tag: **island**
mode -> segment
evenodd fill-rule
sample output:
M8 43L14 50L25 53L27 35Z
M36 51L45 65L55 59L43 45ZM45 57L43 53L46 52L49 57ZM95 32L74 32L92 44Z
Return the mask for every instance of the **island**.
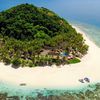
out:
M81 61L80 58L87 54L88 49L88 45L85 44L85 40L81 34L77 32L76 31L66 20L60 17L55 13L54 12L43 7L37 7L33 5L25 3L27 4L24 4L18 5L7 10L0 12L0 61L5 63L6 65L11 64L14 66L27 66L31 67L38 66L49 66L54 64L58 65L65 64L77 63Z

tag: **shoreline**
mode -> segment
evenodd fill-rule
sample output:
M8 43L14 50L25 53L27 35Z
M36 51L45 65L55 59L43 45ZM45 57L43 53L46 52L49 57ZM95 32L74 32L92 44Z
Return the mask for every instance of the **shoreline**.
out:
M75 87L83 87L93 83L98 82L100 81L99 73L100 67L99 69L100 64L100 60L99 62L100 56L100 48L93 43L86 35L83 31L76 26L71 26L76 29L77 32L82 33L84 38L87 45L89 45L89 49L87 54L82 58L80 63L68 65L61 66L61 68L56 67L58 66L53 65L52 67L46 66L47 67L43 67L27 68L29 67L15 69L10 66L7 66L2 63L0 63L0 81L8 82L13 84L18 85L22 83L26 83L27 86L30 86L34 88L40 88L38 87L46 88L66 87L74 88ZM77 80L84 78L84 77L88 77L90 79L90 83L81 83Z

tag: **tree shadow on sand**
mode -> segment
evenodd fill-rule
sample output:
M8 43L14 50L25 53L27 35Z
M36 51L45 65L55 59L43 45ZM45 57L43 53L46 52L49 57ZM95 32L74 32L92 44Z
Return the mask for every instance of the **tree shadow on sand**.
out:
M21 66L17 65L19 66L16 65L11 65L12 68L17 69Z

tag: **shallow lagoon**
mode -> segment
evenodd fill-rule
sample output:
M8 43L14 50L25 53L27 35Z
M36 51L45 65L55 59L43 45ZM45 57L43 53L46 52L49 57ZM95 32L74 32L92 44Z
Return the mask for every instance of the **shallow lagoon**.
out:
M82 88L82 87L73 88L73 89L71 88L67 89L69 88L62 89L58 88L60 89L47 88L43 88L37 89L26 86L14 85L9 84L2 82L0 82L0 100L100 100L100 83L96 84L94 84L88 85Z
M85 23L84 23L77 21L71 21L69 20L70 23L83 31L89 39L95 43L96 45L100 47L100 28L98 26L92 25Z

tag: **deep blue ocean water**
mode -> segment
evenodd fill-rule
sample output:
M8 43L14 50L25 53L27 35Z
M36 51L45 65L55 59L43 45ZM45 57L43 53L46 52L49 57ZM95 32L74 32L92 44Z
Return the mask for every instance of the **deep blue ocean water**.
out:
M88 35L90 39L94 42L100 47L100 15L100 0L68 0L38 0L40 1L36 0L0 0L0 11L6 10L7 9L13 6L24 3L30 3L40 7L45 7L50 9L54 11L59 15L69 21L69 23L70 23L78 27ZM0 94L2 91L2 93L6 92L9 93L10 96L15 95L19 95L21 98L22 94L24 96L37 96L37 93L44 93L44 95L48 95L52 93L53 94L59 94L61 92L68 91L67 88L61 90L56 90L56 89L52 91L52 89L48 89L50 90L44 88L42 89L34 89L30 87L22 87L9 84L0 82ZM76 89L78 91L82 90L81 89L80 87L78 88L73 89L74 92L75 90ZM86 89L88 89L87 86ZM24 98L22 99L24 100Z

